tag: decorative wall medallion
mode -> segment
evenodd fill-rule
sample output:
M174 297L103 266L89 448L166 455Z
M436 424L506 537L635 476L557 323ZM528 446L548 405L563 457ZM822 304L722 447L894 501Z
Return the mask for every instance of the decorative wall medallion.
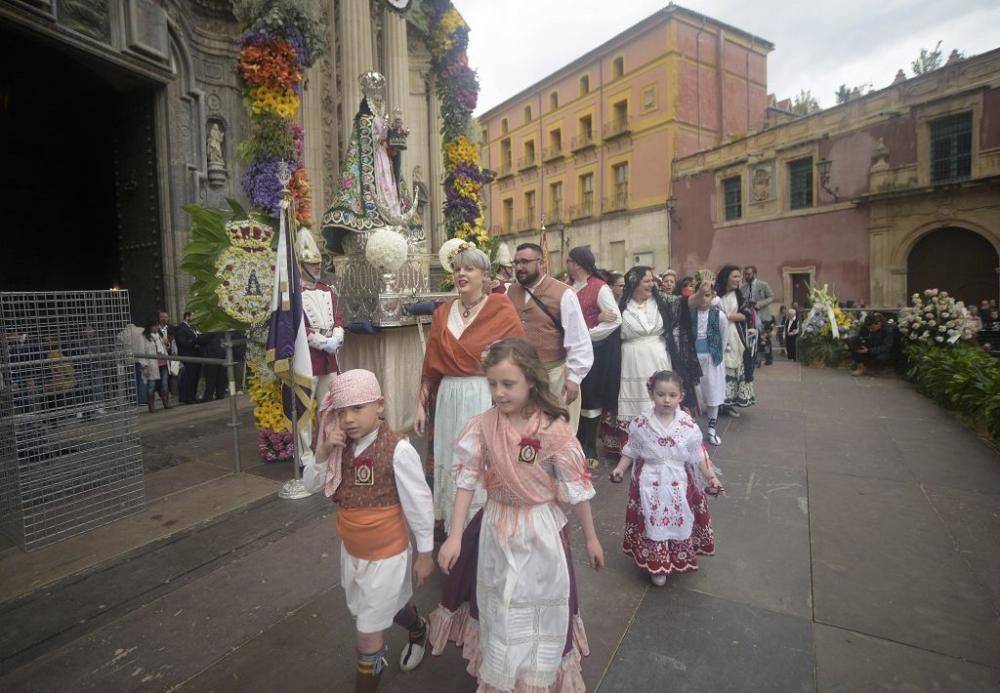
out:
M751 178L752 196L754 202L762 202L771 198L772 181L773 177L770 163L757 167L753 170Z
M210 111L219 111L222 106L222 100L218 95L214 93L210 93L206 98L206 103Z

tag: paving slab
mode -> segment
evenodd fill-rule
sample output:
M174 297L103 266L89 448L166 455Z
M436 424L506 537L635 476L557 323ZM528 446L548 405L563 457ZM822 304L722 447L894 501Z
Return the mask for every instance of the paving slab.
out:
M814 641L817 663L817 688L820 693L857 693L863 691L882 691L888 693L992 693L1000 689L1000 670L994 669L886 640L871 637L847 630L814 624Z
M816 621L982 663L995 661L1000 648L1000 626L992 596L958 552L952 539L919 485L811 472L809 490L812 536L813 582Z
M8 626L0 630L0 676L87 633L91 632L217 568L219 563L260 548L262 544L276 540L288 533L290 526L328 510L327 500L313 496L294 503L275 498L228 515L204 529L177 535L135 551L123 560L80 576L75 576L0 607L0 620Z
M192 461L187 463L161 468L154 472L145 474L146 496L147 503L193 487L212 480L225 476L229 473L214 465Z
M162 691L182 683L258 635L339 582L339 554L334 551L332 517L324 516L250 555L239 558L213 572L33 662L0 679L0 691L63 691L70 680L74 691Z
M971 567L982 584L991 591L995 604L1000 612L1000 523L1000 496L965 492L957 489L930 486L924 488L924 492L955 543L959 554Z
M901 481L914 481L915 477L910 469L904 462L904 456L886 431L882 421L840 418L834 426L828 419L818 420L810 417L806 425L805 434L807 450L806 457L809 470L838 474L845 474L865 478Z
M183 493L177 493L149 502L143 511L81 535L30 553L17 551L4 553L0 575L0 604L125 554L137 548L200 524L274 494L279 484L251 475L228 475L201 484Z
M599 690L603 693L615 691L664 691L691 692L714 691L747 692L774 691L807 693L815 690L811 621L671 586L649 590Z
M902 461L919 481L939 486L956 488L979 493L1000 494L1000 454L986 445L949 413L942 411L937 417L916 422L896 421L885 421L884 426L893 443L902 452Z
M730 469L725 476L726 496L710 500L710 512L716 536L716 556L699 558L699 571L683 578L684 587L708 594L808 619L812 619L811 574L808 507L805 470L755 465L748 468Z

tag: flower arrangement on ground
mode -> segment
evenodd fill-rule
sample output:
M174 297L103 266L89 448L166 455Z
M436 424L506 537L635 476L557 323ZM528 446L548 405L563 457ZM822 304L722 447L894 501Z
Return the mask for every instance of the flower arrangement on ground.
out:
M289 432L278 432L266 428L259 431L257 447L260 455L266 461L283 461L292 459L294 455L294 448L292 434Z
M932 288L911 296L911 305L902 309L899 316L899 331L908 343L947 347L956 345L962 340L973 340L975 333L974 321L964 303L956 300L945 291Z
M827 284L821 288L809 286L810 311L803 321L799 339L799 348L802 355L802 360L811 365L835 367L846 361L849 355L847 340L857 335L858 323L839 307L835 294L830 290Z

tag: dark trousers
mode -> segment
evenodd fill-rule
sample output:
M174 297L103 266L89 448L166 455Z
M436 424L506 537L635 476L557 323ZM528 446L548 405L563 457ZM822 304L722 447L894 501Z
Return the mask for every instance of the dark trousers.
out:
M179 392L179 401L187 403L194 402L197 397L197 387L201 374L202 366L198 363L185 363L182 367L180 375Z
M797 360L797 341L798 335L788 335L786 338L786 350L788 358L793 361Z
M205 389L203 399L205 401L211 401L214 399L221 399L225 397L228 385L228 379L225 367L216 365L207 365L204 367L205 375Z

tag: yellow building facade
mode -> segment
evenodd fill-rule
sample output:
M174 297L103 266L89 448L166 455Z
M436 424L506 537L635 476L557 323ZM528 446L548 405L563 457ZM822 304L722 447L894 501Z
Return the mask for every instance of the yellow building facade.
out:
M512 244L538 240L544 222L550 253L550 272L560 271L568 248L585 244L595 252L601 266L622 270L634 264L648 264L665 270L669 261L672 160L762 127L766 104L766 58L773 47L770 42L672 4L481 115L481 164L496 175L487 192L488 221L492 234Z

